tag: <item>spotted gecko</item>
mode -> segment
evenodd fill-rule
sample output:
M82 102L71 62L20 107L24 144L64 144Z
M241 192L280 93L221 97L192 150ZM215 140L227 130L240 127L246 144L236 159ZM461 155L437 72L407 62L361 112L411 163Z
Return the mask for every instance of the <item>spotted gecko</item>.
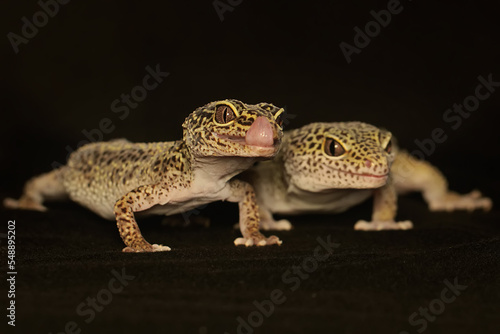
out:
M449 191L447 182L442 173L428 162L416 159L406 152L397 148L390 132L365 123L356 122L313 123L298 129L286 131L283 138L282 149L272 161L262 162L241 175L242 179L251 183L255 189L260 210L261 226L265 230L276 229L289 230L292 226L288 220L274 221L273 214L292 215L310 213L340 213L374 196L374 203L371 221L360 220L354 225L357 230L409 229L414 226L411 221L395 221L397 209L397 194L412 191L422 192L424 198L432 211L442 210L451 211L459 209L473 210L478 209L490 210L493 202L477 191L462 195Z
M248 104L232 99L209 103L197 109L188 116L183 124L183 139L178 141L150 143L133 143L123 139L86 144L70 155L66 165L28 181L19 200L8 198L4 200L4 205L9 208L29 209L45 211L44 201L71 199L106 219L115 220L121 237L126 246L123 252L145 252L170 251L170 247L147 242L141 233L135 218L135 213L172 215L190 210L204 204L220 200L235 202L239 204L241 238L234 240L235 245L260 246L282 243L276 236L266 237L259 232L259 211L256 204L254 191L249 184L233 177L252 166L256 161L273 158L279 150L282 136L281 119L282 109L268 103Z

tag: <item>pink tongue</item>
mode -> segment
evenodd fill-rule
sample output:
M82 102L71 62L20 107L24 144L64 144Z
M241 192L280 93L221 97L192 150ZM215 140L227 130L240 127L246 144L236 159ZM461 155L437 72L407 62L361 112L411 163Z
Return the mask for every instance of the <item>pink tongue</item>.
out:
M263 116L259 116L254 122L248 131L246 135L245 140L247 145L259 146L268 147L273 145L273 130L271 125L269 121Z

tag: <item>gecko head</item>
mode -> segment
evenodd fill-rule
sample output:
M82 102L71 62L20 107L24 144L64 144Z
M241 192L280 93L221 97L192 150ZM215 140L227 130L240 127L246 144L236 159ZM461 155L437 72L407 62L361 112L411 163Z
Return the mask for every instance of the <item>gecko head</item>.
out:
M274 157L280 148L283 133L281 118L284 110L268 103L249 104L233 99L228 99L209 103L197 109L187 117L183 125L184 131L184 139L193 154L197 156L206 156L252 157L268 159Z
M347 188L364 189L381 187L386 184L391 166L395 155L395 147L392 143L392 134L387 131L365 123L357 122L341 122L337 123L313 123L299 129L293 130L285 135L283 149L283 156L285 167L285 172L291 183L302 189L312 191L327 191L332 189Z

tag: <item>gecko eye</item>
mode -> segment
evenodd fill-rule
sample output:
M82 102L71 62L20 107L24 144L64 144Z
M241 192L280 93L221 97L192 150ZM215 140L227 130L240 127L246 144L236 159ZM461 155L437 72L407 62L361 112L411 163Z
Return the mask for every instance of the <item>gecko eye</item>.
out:
M337 157L342 155L346 153L346 151L342 145L337 141L331 138L326 138L324 148L325 152L327 155Z
M284 109L282 108L278 110L274 116L275 119L277 124L281 127L283 127L283 121Z
M283 119L282 115L280 115L276 118L276 122L279 126L280 127L284 126L283 125Z
M219 124L226 124L230 122L236 118L236 115L232 108L226 105L220 105L216 107L215 118L215 122Z
M392 149L392 140L390 140L385 148L385 150L387 153L391 153Z

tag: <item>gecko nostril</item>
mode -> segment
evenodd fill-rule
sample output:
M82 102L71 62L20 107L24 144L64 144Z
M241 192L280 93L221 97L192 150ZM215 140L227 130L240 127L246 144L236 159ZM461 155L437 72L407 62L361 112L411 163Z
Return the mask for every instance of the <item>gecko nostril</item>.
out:
M365 162L365 166L368 168L370 168L372 164L372 162L368 159L366 159Z

